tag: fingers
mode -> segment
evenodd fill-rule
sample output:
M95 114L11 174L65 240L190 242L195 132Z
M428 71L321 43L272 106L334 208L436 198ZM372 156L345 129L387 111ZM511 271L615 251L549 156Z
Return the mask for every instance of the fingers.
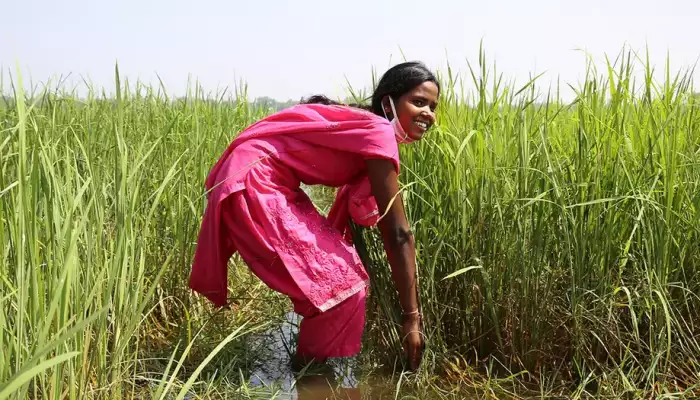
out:
M409 359L409 364L410 368L414 371L418 369L419 360L418 359L418 350L414 343L414 345L410 347L412 347L412 353Z
M403 327L403 332L404 336L403 341L404 352L406 359L409 368L414 371L418 369L420 365L423 351L424 343L420 327L416 321L407 321Z
M407 341L405 349L406 354L410 370L414 370L414 371L418 369L420 365L422 357L422 352L423 342L419 334L413 333L411 337Z
M410 370L415 370L415 360L414 362L415 354L414 356L415 351L413 346L409 343L406 347L406 355L408 366Z
M412 368L414 371L418 369L420 365L422 356L419 343L416 343L414 347L414 352L413 363Z

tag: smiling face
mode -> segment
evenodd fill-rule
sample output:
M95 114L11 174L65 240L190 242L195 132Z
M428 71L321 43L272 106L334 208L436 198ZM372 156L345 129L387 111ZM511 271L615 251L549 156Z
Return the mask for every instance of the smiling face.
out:
M436 84L430 81L425 81L400 97L395 105L399 121L401 125L408 137L414 140L420 140L428 129L435 123L435 110L437 106L439 95L439 90Z

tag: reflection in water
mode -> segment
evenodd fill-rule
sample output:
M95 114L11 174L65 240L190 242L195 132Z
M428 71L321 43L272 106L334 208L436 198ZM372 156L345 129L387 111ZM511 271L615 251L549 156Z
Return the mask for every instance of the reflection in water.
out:
M328 364L330 368L325 373L310 369L303 373L297 378L290 366L290 357L295 351L296 338L301 317L295 313L291 312L286 315L286 319L280 326L260 335L250 337L254 345L262 347L262 362L252 372L249 384L250 388L261 388L278 389L276 399L296 399L300 400L321 399L360 399L360 392L359 385L351 367L352 360L330 360Z

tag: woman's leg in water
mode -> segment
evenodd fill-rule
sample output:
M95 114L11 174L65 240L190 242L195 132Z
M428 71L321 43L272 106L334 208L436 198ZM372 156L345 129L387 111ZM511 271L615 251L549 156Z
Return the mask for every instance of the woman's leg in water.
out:
M222 222L228 232L228 237L252 272L270 288L288 296L294 304L294 311L303 317L299 331L297 354L294 361L298 364L312 362L323 363L330 357L348 357L359 353L365 321L365 309L366 289L361 290L325 312L319 310L308 301L292 278L274 249L267 243L258 239L265 236L261 226L255 222L254 212L248 205L248 199L245 190L230 196L222 205Z
M307 301L295 301L295 311L304 317L301 323L298 340L297 357L300 361L324 361L328 358L350 357L359 353L361 348L361 340L364 328L365 320L366 289L361 290L334 307L321 313Z

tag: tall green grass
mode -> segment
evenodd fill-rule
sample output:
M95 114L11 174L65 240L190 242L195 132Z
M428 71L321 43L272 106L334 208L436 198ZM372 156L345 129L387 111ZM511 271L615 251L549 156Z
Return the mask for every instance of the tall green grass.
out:
M541 92L537 78L521 87L504 81L482 54L468 77L477 89L465 91L466 79L445 70L438 126L421 142L402 149L404 196L418 246L419 284L428 346L421 378L446 377L458 388L467 384L491 395L528 390L572 396L632 394L697 394L700 377L699 309L700 277L700 99L693 92L691 72L658 76L646 60L626 52L599 72L588 62L585 81L575 86L576 101L564 103L557 87ZM0 100L0 349L0 398L162 398L196 392L201 396L225 397L229 388L242 396L251 396L242 371L254 356L238 338L284 308L283 303L249 275L232 268L233 311L215 311L185 287L204 204L204 176L238 131L271 111L252 107L245 99L245 89L207 94L195 83L185 98L172 99L162 88L120 81L117 71L113 95L91 89L82 98L59 82L25 90L17 72L0 90L13 96ZM372 362L394 365L400 357L395 291L376 230L365 230L356 243L372 275L365 353ZM312 189L322 209L327 209L329 190ZM642 65L642 80L634 81L633 68Z
M467 375L468 365L502 378L517 373L521 384L550 392L563 380L579 390L599 394L697 391L700 378L700 124L700 98L692 89L692 71L673 74L668 69L659 78L645 56L626 51L599 72L589 59L584 83L569 86L577 93L574 102L561 102L558 88L539 90L537 78L520 87L505 83L481 50L478 65L470 66L470 78L477 89L464 98L460 88L466 83L449 71L442 78L444 90L438 112L439 126L419 144L402 149L404 196L418 247L419 283L428 349L425 369L442 370L454 378ZM392 361L398 357L397 300L378 234L365 230L359 245L373 274L369 343L377 357ZM643 81L634 81L635 67L641 66Z
M200 385L198 363L203 367L222 349L214 346L236 340L257 324L254 313L216 313L191 297L186 283L204 205L203 180L213 161L239 129L261 116L245 102L207 101L198 85L184 99L172 100L160 89L120 82L117 71L114 97L90 89L84 99L56 84L25 91L19 73L3 91L13 93L0 102L0 218L0 310L0 398L124 398L130 393L150 393L155 399L173 392L184 396L189 387ZM241 367L235 351L229 351L224 364Z

